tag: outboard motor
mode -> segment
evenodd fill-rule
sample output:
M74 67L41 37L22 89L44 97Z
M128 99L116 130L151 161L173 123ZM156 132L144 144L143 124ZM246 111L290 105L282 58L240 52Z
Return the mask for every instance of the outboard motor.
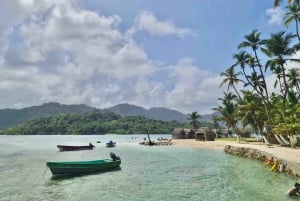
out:
M110 157L114 160L112 161L121 160L119 156L117 156L112 152L110 152Z

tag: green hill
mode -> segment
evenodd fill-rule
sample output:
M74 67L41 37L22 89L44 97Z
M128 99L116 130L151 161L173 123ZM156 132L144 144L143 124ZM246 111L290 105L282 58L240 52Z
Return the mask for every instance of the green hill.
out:
M90 113L97 109L83 104L77 105L67 105L56 103L50 102L39 106L35 106L21 109L4 109L0 110L0 129L2 129L12 127L22 123L29 120L52 116L60 114L67 114L72 113L79 114Z
M56 116L46 117L38 119L28 121L23 124L13 128L6 129L1 131L0 134L11 135L34 135L75 134L79 134L83 135L92 134L104 134L108 133L125 134L143 134L150 133L154 134L171 133L175 127L186 127L188 126L183 124L175 121L169 122L158 120L150 119L140 116L123 116L112 113L103 113L99 111L95 111L88 114L61 114Z

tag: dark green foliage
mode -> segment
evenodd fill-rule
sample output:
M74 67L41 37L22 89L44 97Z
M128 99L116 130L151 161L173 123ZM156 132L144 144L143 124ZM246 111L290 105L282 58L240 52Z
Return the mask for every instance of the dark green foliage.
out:
M83 135L112 133L119 134L145 134L150 133L155 134L160 134L164 133L168 134L172 132L175 127L188 127L188 125L183 124L176 121L165 121L150 119L140 116L121 116L114 113L103 113L96 111L88 114L62 114L55 116L47 117L34 120L30 120L19 126L0 131L0 134L13 135L38 135L67 134L74 135L79 134Z

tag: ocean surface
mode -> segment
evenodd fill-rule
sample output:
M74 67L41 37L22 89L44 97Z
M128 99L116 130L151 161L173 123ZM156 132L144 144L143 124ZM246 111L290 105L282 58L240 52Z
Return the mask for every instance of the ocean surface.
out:
M287 176L269 171L261 162L250 159L229 155L219 150L205 150L186 147L166 146L143 146L133 142L141 142L146 135L108 135L72 136L59 135L55 136L0 136L0 201L80 201L84 200L95 201L216 201L275 201L296 200L300 199L287 197L286 192L294 184L295 179ZM122 161L120 170L70 178L53 179L51 173L46 167L46 161L57 161L90 160L108 158L111 151L121 157ZM59 152L56 146L57 144L80 145L86 145L90 142L96 146L94 150ZM104 143L110 140L117 141L117 146L113 148L106 148ZM170 135L151 135L152 140L159 137L170 138Z

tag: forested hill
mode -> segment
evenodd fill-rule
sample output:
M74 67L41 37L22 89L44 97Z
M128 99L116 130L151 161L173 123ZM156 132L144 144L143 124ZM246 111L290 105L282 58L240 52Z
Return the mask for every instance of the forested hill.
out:
M108 133L123 134L144 134L148 133L157 134L168 134L172 132L175 127L188 127L188 125L174 121L169 121L169 122L158 120L150 119L140 116L123 116L112 113L101 113L100 111L96 111L88 114L62 114L55 116L47 117L34 120L30 120L23 124L16 127L7 129L0 132L0 134L11 135L17 134L24 135L33 135L76 134L84 135L91 134L104 134Z
M104 113L113 112L122 116L143 116L152 119L160 120L165 121L171 121L175 120L179 122L185 123L187 120L187 116L184 114L177 111L166 108L152 108L148 110L138 106L127 104L122 104L116 105L112 107L104 109L100 109L86 105L82 104L76 105L68 105L52 102L46 103L39 106L35 106L21 109L0 109L0 129L2 129L16 126L26 121L46 117L53 116L61 114L69 114L73 113L78 114L83 114L90 113L96 110L101 111Z
M50 102L39 106L35 106L21 109L1 109L0 112L0 129L11 127L15 126L29 120L52 116L60 114L65 114L72 113L79 114L90 113L97 109L83 104L77 105L65 105L63 104Z

